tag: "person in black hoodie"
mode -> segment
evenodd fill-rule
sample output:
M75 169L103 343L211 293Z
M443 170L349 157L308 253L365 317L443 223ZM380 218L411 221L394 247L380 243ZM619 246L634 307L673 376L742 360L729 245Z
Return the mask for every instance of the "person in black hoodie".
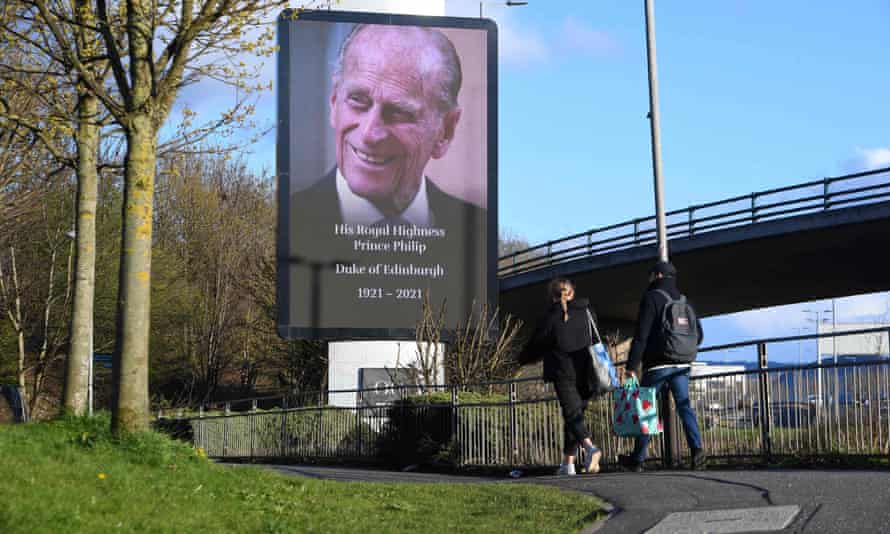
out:
M654 388L658 391L665 387L669 387L680 417L688 445L692 453L691 466L695 470L704 467L706 458L697 421L688 393L690 370L690 363L681 364L666 358L663 349L661 317L668 300L662 291L670 295L671 299L679 299L681 295L676 282L677 271L670 262L658 261L650 271L649 285L640 304L637 327L632 343L626 366L627 374L638 378L641 386ZM647 453L650 436L646 435L636 438L633 452L628 455L619 455L619 465L631 471L640 472ZM698 344L703 340L703 330L697 316Z
M592 363L588 348L591 343L591 329L588 323L587 310L594 317L587 298L575 298L574 284L566 279L554 279L549 286L549 293L552 303L543 317L539 320L532 340L523 352L522 363L528 363L543 356L544 380L553 383L561 408L564 421L564 457L557 474L562 475L575 475L575 454L579 446L583 447L585 453L582 468L585 472L594 473L599 472L599 463L602 453L592 442L591 435L584 422L584 412L591 398L596 393L591 386Z

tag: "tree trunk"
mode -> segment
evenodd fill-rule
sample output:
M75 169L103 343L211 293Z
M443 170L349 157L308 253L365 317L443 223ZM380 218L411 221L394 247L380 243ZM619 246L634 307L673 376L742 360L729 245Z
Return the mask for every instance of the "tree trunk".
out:
M124 431L139 431L148 429L149 401L148 390L151 265L153 193L156 157L156 134L149 114L134 115L127 130L127 145L123 215L122 245L121 249L116 343L113 370L116 387L111 430L117 433Z
M97 162L99 132L96 123L98 108L97 98L81 93L78 122L77 145L78 150L77 171L78 185L76 207L77 212L76 227L76 272L74 288L74 301L70 332L70 347L67 360L64 390L64 409L76 415L83 415L87 413L89 397L90 364L93 356L93 337L96 245L96 216L98 181Z
M12 306L10 306L9 299L9 287L2 286L4 299L7 307L7 312L16 334L17 344L17 363L16 374L17 384L22 395L26 395L26 382L25 359L26 353L25 346L24 323L21 310L21 298L14 247L10 247L9 253L10 253L12 292Z
M17 366L17 384L23 395L26 394L26 382L25 359L25 340L23 326L20 326L16 331L18 353Z

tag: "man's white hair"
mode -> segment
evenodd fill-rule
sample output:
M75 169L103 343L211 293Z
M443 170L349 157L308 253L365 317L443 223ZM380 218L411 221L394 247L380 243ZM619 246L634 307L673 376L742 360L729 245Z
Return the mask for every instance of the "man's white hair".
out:
M389 29L422 32L429 45L422 53L422 64L418 66L423 72L436 71L440 86L436 92L437 104L440 112L447 112L457 107L458 96L462 83L462 70L459 56L451 40L444 34L436 29L421 27L382 26ZM365 29L378 26L366 24L356 24L344 40L340 48L334 67L334 74L335 86L339 85L345 66L345 60L351 46L357 35ZM425 52L429 51L433 52L432 56Z

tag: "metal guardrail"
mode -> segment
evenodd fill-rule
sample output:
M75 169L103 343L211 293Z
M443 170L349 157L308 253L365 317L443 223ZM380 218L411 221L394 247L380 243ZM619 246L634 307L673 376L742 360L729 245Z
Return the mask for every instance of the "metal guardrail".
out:
M201 415L177 421L188 425L195 446L204 448L208 456L222 458L362 459L366 461L404 459L422 449L433 447L427 458L441 458L460 466L542 466L558 464L561 455L562 423L559 406L549 385L534 378L466 386L438 386L450 394L436 402L397 403L391 406L373 406L360 403L364 390L357 390L356 407L340 407L321 404L262 412L255 409L245 413L215 416ZM832 337L869 335L890 336L890 328L873 329L766 339L702 348L705 353L741 347L757 348L758 368L692 377L689 393L701 426L704 443L713 459L769 461L788 456L830 457L863 456L886 458L890 451L890 358L884 355L863 361L769 367L769 347L775 344ZM615 463L618 453L630 449L630 439L616 437L611 431L612 399L604 398L594 401L586 419L595 441L604 450L604 463ZM665 441L661 435L652 441L651 458L672 466ZM462 398L466 391L487 392L488 396L468 403ZM682 456L689 454L684 443L675 445Z
M828 178L770 190L766 190L667 212L667 234L669 239L688 237L709 232L812 213L890 200L890 167L866 172ZM508 276L578 259L656 243L655 215L590 230L540 244L500 257L498 261L498 276Z
M890 200L890 167L875 170L819 180L749 194L668 212L668 237L673 238L686 237L698 234L797 215ZM655 217L651 216L590 230L534 246L499 258L498 276L505 276L533 270L585 257L654 243L656 239ZM219 410L227 413L272 407L281 408L302 406L319 402L324 403L327 395L358 393L358 389L321 392L278 393L210 403L190 409L174 408L171 412L183 415L186 411ZM415 386L403 386L409 389Z

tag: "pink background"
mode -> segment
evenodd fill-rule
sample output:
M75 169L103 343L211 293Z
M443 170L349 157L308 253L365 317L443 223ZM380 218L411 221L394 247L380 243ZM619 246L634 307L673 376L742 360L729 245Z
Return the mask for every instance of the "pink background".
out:
M426 175L447 193L486 208L487 204L487 69L486 31L477 30L437 28L451 39L460 57L463 79L458 101L462 114L454 139L447 153L442 159L430 159L425 171Z

